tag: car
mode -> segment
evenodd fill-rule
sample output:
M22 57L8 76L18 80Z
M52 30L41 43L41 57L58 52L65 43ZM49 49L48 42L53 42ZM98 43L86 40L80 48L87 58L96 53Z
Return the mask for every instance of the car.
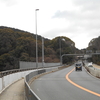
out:
M76 72L77 70L81 70L82 72L82 63L77 63L76 62L75 67Z

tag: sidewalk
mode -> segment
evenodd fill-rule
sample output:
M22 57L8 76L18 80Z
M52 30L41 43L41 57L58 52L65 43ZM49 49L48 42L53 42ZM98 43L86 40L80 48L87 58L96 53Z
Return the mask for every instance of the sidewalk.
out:
M0 100L25 100L24 97L24 88L25 90L24 83L24 79L22 79L16 82L10 86L1 94L0 95Z

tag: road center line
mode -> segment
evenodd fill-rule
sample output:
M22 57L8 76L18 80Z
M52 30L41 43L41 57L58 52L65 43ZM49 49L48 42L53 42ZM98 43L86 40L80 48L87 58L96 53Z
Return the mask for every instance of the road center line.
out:
M68 76L73 72L75 68L73 68L66 76L66 78L70 83L79 88L90 93L100 97L100 94L97 93L87 89L77 84L70 80Z

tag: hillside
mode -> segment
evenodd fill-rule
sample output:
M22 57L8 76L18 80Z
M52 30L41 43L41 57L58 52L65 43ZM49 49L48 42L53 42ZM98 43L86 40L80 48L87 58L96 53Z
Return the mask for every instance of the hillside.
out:
M95 38L90 41L87 49L90 50L92 50L92 53L100 53L100 36L96 38ZM95 55L90 59L88 59L94 63L98 64L99 66L100 64L100 55Z
M90 49L94 52L98 51L99 49L100 51L100 36L96 38L94 38L89 42L88 49Z
M36 58L36 51L35 34L34 34L24 31L17 29L1 26L0 29L0 70L6 70L11 69L18 68L18 61L30 61L34 62L36 61L35 56ZM44 38L44 58L45 62L59 62L60 60L60 46L61 48L61 54L71 53L75 53L79 52L79 50L75 48L75 44L71 39L61 36L63 37L57 37L51 40L49 39ZM42 60L42 37L40 36L38 36L38 59L40 63ZM68 63L69 62L74 59L72 57L68 57L63 60L63 63L66 63L66 59Z

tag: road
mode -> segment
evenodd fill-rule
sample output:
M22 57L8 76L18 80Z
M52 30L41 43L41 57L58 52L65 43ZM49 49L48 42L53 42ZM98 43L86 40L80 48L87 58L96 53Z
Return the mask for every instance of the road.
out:
M100 100L100 79L97 79L88 74L84 68L83 69L82 71L78 71L72 70L74 71L70 72L74 67L74 65L71 66L62 70L60 70L56 72L45 75L37 79L30 85L32 89L37 94L41 100Z

